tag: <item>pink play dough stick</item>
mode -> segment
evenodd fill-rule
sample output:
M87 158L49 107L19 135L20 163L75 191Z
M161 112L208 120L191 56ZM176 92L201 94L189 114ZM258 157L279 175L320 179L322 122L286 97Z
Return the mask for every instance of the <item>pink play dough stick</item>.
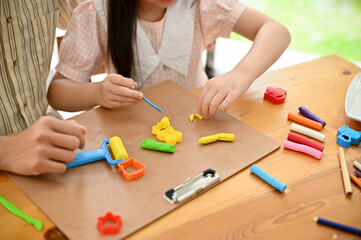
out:
M311 147L301 144L295 143L291 141L285 140L284 143L284 148L290 149L296 151L302 152L312 156L318 159L321 159L323 154L323 152L317 150Z

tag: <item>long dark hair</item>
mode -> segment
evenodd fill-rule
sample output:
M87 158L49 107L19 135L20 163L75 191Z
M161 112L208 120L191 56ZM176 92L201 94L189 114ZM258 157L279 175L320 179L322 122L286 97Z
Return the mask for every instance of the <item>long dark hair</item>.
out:
M136 13L138 2L138 0L108 0L108 48L107 50L117 71L117 73L125 77L130 77L133 70L134 62L134 53L133 44L136 37Z

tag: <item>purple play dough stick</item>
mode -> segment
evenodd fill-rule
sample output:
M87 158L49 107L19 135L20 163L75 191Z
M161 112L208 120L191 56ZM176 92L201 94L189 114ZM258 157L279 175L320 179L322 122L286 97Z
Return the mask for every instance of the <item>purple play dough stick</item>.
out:
M308 118L318 122L322 124L324 127L326 124L326 122L322 120L303 106L301 106L300 108L299 106L299 111Z
M360 177L361 179L361 172L356 170L355 169L355 173L359 179Z

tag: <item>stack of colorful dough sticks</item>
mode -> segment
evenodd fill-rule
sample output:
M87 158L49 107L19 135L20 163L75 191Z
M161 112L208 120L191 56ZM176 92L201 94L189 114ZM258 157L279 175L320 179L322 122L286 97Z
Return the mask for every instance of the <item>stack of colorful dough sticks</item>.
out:
M291 141L303 144L313 148L319 151L323 152L324 146L321 144L311 140L304 137L290 132L287 139Z
M288 115L288 119L318 130L321 130L326 124L326 122L325 122L318 117L303 106L302 106L298 108L300 109L299 110L304 116L308 117L306 118L290 112ZM300 126L296 124L292 124L296 130L293 130L309 136L317 139L323 142L324 142L324 135L316 132L316 131L308 129L308 128Z
M323 150L324 146L318 143L306 138L302 137L302 136L291 133L289 133L288 138L289 139L284 141L284 147L288 149L305 153L314 157L318 159L321 159L323 154Z
M290 149L296 151L302 152L312 156L318 159L322 158L324 146L316 142L301 136L290 132L288 136L287 140L284 141L284 148ZM321 130L326 124L325 122L319 119L316 120L317 116L308 111L305 107L300 107L300 112L304 114L311 119L305 118L297 115L293 113L288 113L288 119L295 121L318 130ZM325 135L316 131L310 129L299 125L292 122L291 126L291 130L308 136L316 139L323 142L325 141Z

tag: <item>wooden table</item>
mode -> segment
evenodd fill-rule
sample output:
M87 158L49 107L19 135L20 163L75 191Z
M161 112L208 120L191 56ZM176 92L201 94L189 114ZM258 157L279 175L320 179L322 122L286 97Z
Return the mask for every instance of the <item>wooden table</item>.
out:
M244 96L240 97L232 106L228 113L240 120L281 143L287 138L291 122L287 120L287 113L292 112L298 113L298 106L305 106L328 123L322 131L326 136L324 155L320 161L303 154L281 148L259 161L257 165L287 185L290 192L281 194L245 169L209 191L130 236L128 239L254 239L324 239L329 238L356 239L356 236L330 228L318 225L311 220L315 215L356 227L361 228L361 189L352 183L353 195L347 198L344 193L337 152L336 135L338 129L344 125L360 131L361 123L350 119L345 115L344 104L346 93L350 82L361 69L349 62L337 56L326 56L313 61L266 73L253 84ZM28 199L4 173L0 173L0 194L31 216L40 219L44 222L45 228L41 233L0 206L0 225L1 239L61 239L65 238L49 219ZM285 104L275 105L262 99L266 87L272 85L288 90ZM349 171L353 171L352 162L356 160L361 161L361 145L345 149L346 159L349 165ZM191 91L199 95L200 89Z

